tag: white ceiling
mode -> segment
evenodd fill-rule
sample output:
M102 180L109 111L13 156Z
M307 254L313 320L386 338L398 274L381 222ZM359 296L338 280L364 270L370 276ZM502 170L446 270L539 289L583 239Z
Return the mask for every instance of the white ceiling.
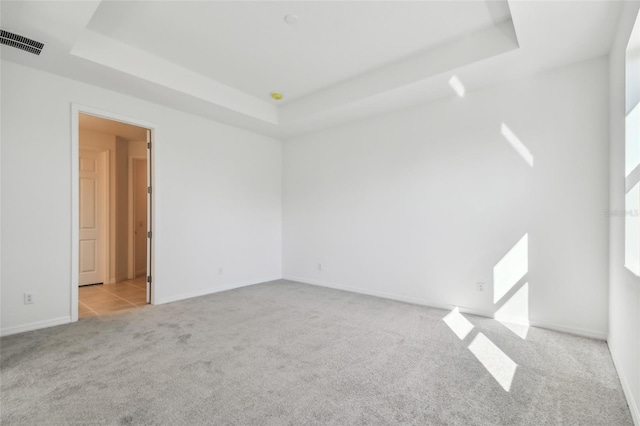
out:
M129 141L147 141L147 129L121 122L81 113L79 116L79 128L82 130L88 130L118 136Z
M270 92L279 91L286 96L280 104L301 97L370 70L434 47L447 41L494 25L510 18L507 2L503 0L490 2L315 2L138 2L102 1L88 26L90 30L145 51L264 100L269 100ZM300 19L296 25L288 25L283 18L291 13Z
M2 28L47 43L40 57L2 45L1 58L52 72L269 135L284 138L422 102L455 95L446 82L456 74L468 91L608 53L620 11L620 2L598 1L393 1L383 2L355 1L228 1L224 2L120 1L97 1L68 2L0 1ZM286 14L297 14L299 22L291 26L283 21ZM268 97L271 91L283 92L285 99L277 103Z

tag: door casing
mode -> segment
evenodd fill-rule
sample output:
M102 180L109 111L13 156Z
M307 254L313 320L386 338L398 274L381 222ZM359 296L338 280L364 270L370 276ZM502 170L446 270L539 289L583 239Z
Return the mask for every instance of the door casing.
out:
M70 292L70 310L71 322L78 321L78 289L79 267L79 114L86 114L121 122L149 129L154 148L157 143L156 125L146 121L99 109L71 102L71 269ZM156 296L158 288L155 271L156 233L153 229L155 221L148 221L149 230L153 236L149 241L147 254L150 264L146 275L153 277L151 284L151 304L155 304ZM157 218L155 197L150 197L151 201L147 208L148 212ZM154 149L148 152L148 164L154 164ZM155 172L149 176L149 182L155 193Z

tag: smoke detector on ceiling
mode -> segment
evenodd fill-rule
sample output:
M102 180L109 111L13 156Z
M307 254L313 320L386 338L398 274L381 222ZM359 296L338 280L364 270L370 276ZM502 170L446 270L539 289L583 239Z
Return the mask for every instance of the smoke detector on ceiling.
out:
M299 19L298 16L291 14L284 16L284 20L287 24L292 25L294 25L298 23Z
M0 44L16 48L39 56L45 44L5 30L0 30Z

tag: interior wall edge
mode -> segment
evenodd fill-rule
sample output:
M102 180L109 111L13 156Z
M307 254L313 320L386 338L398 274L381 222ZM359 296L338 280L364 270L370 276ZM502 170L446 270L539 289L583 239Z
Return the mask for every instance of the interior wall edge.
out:
M226 291L265 283L281 279L281 276L272 276L254 280L250 280L228 285L213 287L209 287L199 290L160 298L155 301L154 305L158 305L170 303L188 299Z
M622 389L626 399L628 407L631 413L634 423L636 426L640 425L640 409L632 396L632 392L631 387L625 375L620 373L622 372L619 364L616 347L608 344L609 349L614 366L621 384Z
M611 220L609 224L608 295L609 336L607 341L612 359L625 397L635 425L640 426L640 341L640 280L624 266L625 260L625 224ZM632 33L640 8L640 1L624 2L618 21L618 28L609 53L609 208L625 208L625 131L627 91L626 83L627 51L628 41Z
M437 309L448 310L458 308L461 313L493 319L494 317L491 312L458 306L435 302L427 299L408 297L390 293L371 290L323 281L304 277L285 275L283 279L309 285L314 285L339 290L403 302ZM603 331L587 329L533 320L529 319L529 326L570 334L583 337L606 341L607 337L607 333Z

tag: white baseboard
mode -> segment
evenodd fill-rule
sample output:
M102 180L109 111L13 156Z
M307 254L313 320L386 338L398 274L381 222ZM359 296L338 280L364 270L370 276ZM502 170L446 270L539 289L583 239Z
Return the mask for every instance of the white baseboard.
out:
M377 291L355 287L346 286L303 277L284 275L283 279L299 282L305 284L309 284L362 294L394 300L446 310L451 310L457 307L461 313L463 313L490 318L495 318L493 313L472 308L441 303L419 298L408 297L391 293ZM599 331L560 325L553 324L534 320L530 320L528 325L541 328L602 340L606 340L608 334ZM522 321L511 321L517 323Z
M0 336L6 336L39 329L70 323L72 317L68 316L47 320L39 321L11 327L3 328L0 331Z
M153 303L157 305L168 303L206 295L225 291L248 286L281 279L281 276L274 276L270 277L267 277L256 280L247 281L223 286L206 288L194 291L156 299Z
M277 275L256 280L247 281L219 287L209 288L191 292L176 295L163 298L155 301L155 304L163 304L205 295L234 289L262 283L281 279L281 276ZM6 336L20 333L64 324L71 323L71 316L66 316L47 320L34 322L16 326L4 328L0 329L0 336Z
M619 379L630 411L634 422L635 426L640 426L640 410L637 402L633 399L633 395L630 388L629 383L625 375L623 375L618 363L616 360L616 356L609 345L609 350L616 370L618 374Z
M531 326L542 328L574 335L596 339L606 341L608 337L607 332L598 331L594 330L581 328L577 327L567 326L538 321L534 320L530 320L529 322Z

